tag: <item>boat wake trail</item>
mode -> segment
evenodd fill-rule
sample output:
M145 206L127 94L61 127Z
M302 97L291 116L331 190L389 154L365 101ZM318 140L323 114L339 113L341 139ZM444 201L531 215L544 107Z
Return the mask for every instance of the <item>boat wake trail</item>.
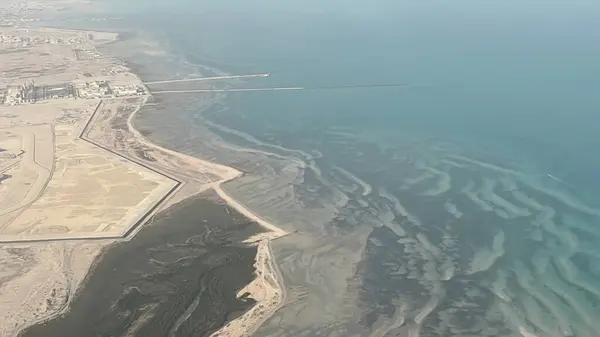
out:
M576 188L575 186L553 175L549 173L548 172L547 176L556 181L563 184L568 186L572 188Z

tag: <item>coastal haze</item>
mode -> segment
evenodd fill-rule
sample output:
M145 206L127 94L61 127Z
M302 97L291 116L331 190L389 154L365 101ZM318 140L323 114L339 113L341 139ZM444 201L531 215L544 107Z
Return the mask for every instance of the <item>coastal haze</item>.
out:
M600 162L597 109L600 84L599 49L600 5L588 0L562 3L460 1L446 4L420 1L327 2L307 1L177 1L151 4L103 2L87 12L71 7L44 22L48 25L93 30L111 43L87 42L73 57L111 56L125 75L99 73L112 85L139 85L145 93L124 98L83 99L53 125L62 124L54 141L75 152L82 142L96 147L88 153L60 151L55 160L57 167L77 164L78 153L89 171L112 165L112 174L93 186L103 186L102 200L122 200L110 194L122 175L137 173L146 183L132 181L128 194L144 206L143 198L173 193L139 225L132 226L125 218L105 218L121 202L99 204L96 219L60 221L61 230L42 222L21 229L28 218L21 214L2 229L4 260L12 274L0 279L3 299L13 289L32 289L40 284L39 270L53 270L54 279L69 286L43 286L48 295L15 292L2 336L10 336L28 325L22 336L124 335L129 336L418 336L595 337L600 329L600 194ZM5 137L3 149L25 147L29 137L44 142L43 129L23 124ZM44 177L43 164L53 159L24 156L14 176L22 180ZM29 247L15 241L41 238L52 241ZM42 303L33 316L18 315L36 302ZM51 214L41 198L30 209ZM76 232L92 231L81 241L69 241ZM88 241L101 233L107 241ZM34 108L18 107L34 117ZM99 31L119 31L121 38ZM58 189L50 195L71 195Z

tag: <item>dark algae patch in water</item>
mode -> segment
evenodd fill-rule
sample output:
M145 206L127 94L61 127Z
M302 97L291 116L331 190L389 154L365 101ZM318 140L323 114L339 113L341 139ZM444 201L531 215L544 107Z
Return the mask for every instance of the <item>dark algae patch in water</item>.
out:
M227 322L239 316L254 304L253 299L236 299L236 293L253 279L253 266L256 249L240 242L260 231L260 227L229 207L205 197L185 200L158 215L154 223L141 230L131 241L116 244L108 248L95 265L75 297L68 312L57 318L30 328L22 333L22 337L38 337L59 336L63 337L102 336L208 336Z

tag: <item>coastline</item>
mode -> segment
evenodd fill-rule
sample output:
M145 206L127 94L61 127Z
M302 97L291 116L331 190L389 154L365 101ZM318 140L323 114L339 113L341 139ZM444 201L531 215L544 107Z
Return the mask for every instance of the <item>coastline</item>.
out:
M215 332L210 336L246 336L257 330L264 321L271 317L273 313L281 307L285 301L286 293L281 274L275 261L271 247L271 241L289 234L285 231L261 217L234 198L222 188L222 184L241 176L242 172L232 167L208 161L201 158L190 156L151 142L134 126L134 119L153 95L148 95L127 118L127 125L135 140L140 144L182 159L186 161L199 162L206 166L210 167L221 174L219 180L205 185L193 195L178 196L179 192L188 184L184 180L174 193L158 207L156 214L165 210L172 205L193 197L198 194L211 189L226 203L244 216L264 228L267 232L256 235L245 241L257 247L258 251L255 257L255 279L237 294L239 298L244 294L242 290L246 290L246 297L254 299L256 303L253 307L241 316ZM265 275L274 275L272 282L265 281ZM139 74L132 73L141 83L145 83ZM145 225L138 227L132 235L142 229ZM258 290L250 287L257 282ZM179 178L171 174L170 178L178 180ZM135 161L144 160L141 158L135 158ZM127 38L119 40L126 42ZM118 58L114 54L109 56ZM151 166L157 166L153 162ZM128 62L127 67L131 69Z
M238 293L238 297L245 293L249 293L248 297L255 299L257 303L245 314L215 332L210 336L248 336L258 329L262 323L272 316L285 302L286 294L283 278L275 261L271 247L271 241L289 234L285 231L260 217L231 196L220 185L238 177L243 173L234 168L196 158L208 164L217 167L225 167L230 173L217 182L210 184L209 188L214 190L220 198L240 213L269 231L263 234L259 234L246 240L259 248L255 260L255 275L259 275L245 288ZM141 143L184 158L189 156L153 143L146 139L134 126L133 120L151 95L127 118L127 124L130 130ZM264 282L265 274L275 274L274 282ZM260 283L258 293L253 292L250 286L256 282ZM271 297L264 296L265 288L273 287ZM167 201L161 209L168 205ZM257 314L260 308L264 310ZM263 260L259 261L262 256Z
M238 177L243 173L234 168L193 157L209 165L213 165L217 168L225 168L228 173L217 182L212 183L205 189L211 189L230 206L249 219L255 222L268 231L254 236L245 241L257 246L258 250L255 260L255 279L238 293L238 297L244 295L255 300L256 304L243 315L215 332L210 336L222 336L233 337L250 335L259 328L261 324L271 317L283 304L286 298L286 292L281 273L275 261L271 246L271 241L290 234L262 218L235 199L220 186L224 183ZM127 118L127 126L139 142L154 148L186 159L191 157L182 153L163 147L148 140L134 126L133 120L151 96L144 98L144 102ZM265 275L275 275L271 282L265 280ZM167 200L160 209L163 210L170 205ZM194 196L187 196L184 200ZM180 188L184 188L184 182Z

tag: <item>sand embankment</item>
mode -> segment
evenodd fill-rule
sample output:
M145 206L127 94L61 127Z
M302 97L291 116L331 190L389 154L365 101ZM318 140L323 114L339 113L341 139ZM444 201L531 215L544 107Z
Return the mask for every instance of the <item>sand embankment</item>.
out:
M285 299L285 291L282 278L274 259L270 245L270 241L288 234L287 232L264 219L235 199L222 188L223 183L240 176L242 172L234 168L193 157L161 146L150 141L134 126L133 120L141 109L141 104L127 119L127 126L136 142L142 145L179 158L184 161L191 163L197 162L203 166L209 168L211 173L219 176L219 181L207 183L202 190L212 188L223 201L243 215L268 231L248 239L247 241L257 245L258 249L255 261L256 279L239 292L238 296L246 295L252 298L257 302L255 306L243 315L213 334L213 336L247 336L253 332L277 310L283 303ZM148 98L141 103L146 104Z

